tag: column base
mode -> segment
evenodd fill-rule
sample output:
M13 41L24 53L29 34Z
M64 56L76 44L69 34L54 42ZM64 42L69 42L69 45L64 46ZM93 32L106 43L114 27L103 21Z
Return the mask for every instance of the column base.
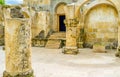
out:
M62 53L67 54L77 55L79 52L78 48L76 47L63 47Z
M83 48L83 42L78 42L78 46L77 44L78 48Z
M116 57L120 57L120 48L118 46L117 51L115 54Z
M3 77L34 77L33 72L33 70L30 71L26 72L17 74L17 75L12 76L11 74L5 71L4 70Z

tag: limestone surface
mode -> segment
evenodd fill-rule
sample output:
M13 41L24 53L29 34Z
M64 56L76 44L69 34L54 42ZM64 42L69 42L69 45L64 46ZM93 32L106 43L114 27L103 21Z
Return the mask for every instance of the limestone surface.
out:
M7 72L4 72L4 77L7 77L7 75L14 76L19 75L19 74L27 72L32 70L31 63L31 28L29 23L29 19L21 19L17 18L13 18L11 19L6 19L5 28L5 45L6 61L6 69L5 71Z

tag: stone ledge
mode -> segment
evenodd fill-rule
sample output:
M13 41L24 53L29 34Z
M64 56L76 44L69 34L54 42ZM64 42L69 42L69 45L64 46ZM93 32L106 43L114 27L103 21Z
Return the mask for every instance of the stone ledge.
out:
M34 77L33 72L33 70L27 72L16 74L18 75L11 76L13 75L9 75L11 74L9 73L5 71L4 70L3 77Z

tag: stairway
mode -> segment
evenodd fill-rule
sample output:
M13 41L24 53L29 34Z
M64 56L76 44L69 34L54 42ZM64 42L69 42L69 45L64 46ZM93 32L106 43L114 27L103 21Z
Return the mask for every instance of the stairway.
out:
M61 48L61 44L63 39L64 41L66 36L65 32L56 32L58 33L54 33L51 35L50 36L48 39L46 46L45 45L46 48L57 49Z

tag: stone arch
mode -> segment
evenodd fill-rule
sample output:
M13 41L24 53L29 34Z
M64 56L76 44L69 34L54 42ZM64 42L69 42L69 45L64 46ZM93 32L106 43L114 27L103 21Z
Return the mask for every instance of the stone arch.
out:
M106 3L102 2L104 3L98 3L90 7L86 10L85 11L83 14L84 17L83 20L84 23L86 16L89 12L90 11L96 7L102 5L107 5L113 7L117 13L118 15L118 12L115 6L110 3Z
M75 9L75 16L77 19L79 19L79 26L81 26L82 30L85 25L84 21L86 16L91 10L94 9L95 7L102 4L108 5L114 8L117 13L118 17L117 17L118 20L117 20L118 22L117 23L118 23L118 25L120 24L119 22L120 22L119 20L120 20L119 10L120 10L120 8L119 8L119 3L120 3L120 1L117 1L118 0L112 1L112 0L101 0L100 2L99 0L86 0L86 1L80 1L80 3L77 3L78 5L77 5L77 8ZM83 8L84 5L86 6L87 3L89 5L89 4L92 4L91 6L87 6L87 8ZM84 34L82 36L87 37ZM81 29L78 30L78 33ZM80 9L83 8L82 10ZM80 36L78 38L80 38ZM81 12L81 11L83 11ZM79 35L79 34L78 34ZM117 35L116 35L117 36Z
M118 21L119 18L119 14L116 4L115 6L113 2L112 4L112 1L105 0L101 1L99 1L95 0L97 1L92 2L94 1L90 2L92 1L87 1L83 2L83 5L82 3L77 11L76 9L76 18L78 14L79 20L80 18L80 23L81 23L85 24L83 25L85 28L86 24L86 20L87 16L87 14L88 16L91 11L92 10L97 7L103 5L109 6L115 11L117 16L116 17L116 21ZM118 32L114 35L118 36L117 35ZM118 27L119 23L118 25L118 22L117 23L117 27ZM116 37L117 41L119 39ZM84 36L86 37L89 35ZM81 11L82 8L82 13ZM78 10L79 10L79 11L78 12ZM94 40L95 40L95 39L94 38ZM117 29L117 28L116 28L116 29Z
M120 20L120 16L118 11L120 10L119 7L119 3L118 5L119 2L118 1L106 0L100 0L102 1L96 0L85 0L87 1L82 1L78 6L75 11L75 17L78 18L81 23L84 21L84 16L89 10L95 6L99 5L100 4L106 4L110 5L114 7L118 13L119 18ZM93 4L92 7L90 5L89 9L85 9L87 10L83 13L85 14L81 13L80 12L82 7L86 4L90 4L91 2ZM96 2L95 3L95 1L96 1Z
M64 9L61 9L64 8L64 6L67 4L65 2L61 2L56 5L56 7L55 7L55 13L56 13L60 11L60 13L63 11L64 12ZM61 10L61 11L60 10Z
M86 38L85 42L90 42L94 44L96 42L104 42L105 44L105 46L109 46L110 48L110 44L114 43L119 39L117 38L118 30L117 32L118 26L118 21L117 23L118 19L118 14L116 10L112 6L104 4L100 4L96 6L87 13L86 14L84 20L84 31L85 29Z
M63 2L61 2L57 4L54 10L55 14L54 18L55 20L54 19L55 23L53 24L55 24L54 29L55 31L59 32L59 17L61 16L65 16L64 5L65 7L67 3Z

